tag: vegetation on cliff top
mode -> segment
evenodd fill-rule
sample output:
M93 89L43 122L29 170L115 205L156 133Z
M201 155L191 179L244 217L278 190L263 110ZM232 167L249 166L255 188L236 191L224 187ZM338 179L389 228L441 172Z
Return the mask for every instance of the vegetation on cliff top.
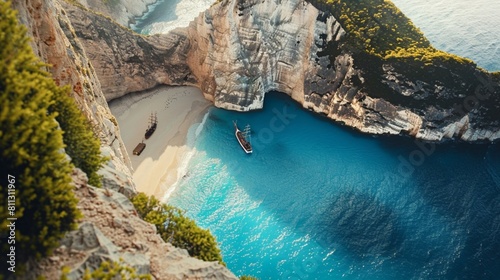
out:
M374 98L381 98L393 104L410 108L415 111L435 107L450 110L454 114L450 118L460 119L468 112L456 109L467 102L467 98L478 94L489 95L487 102L473 103L475 121L477 127L498 122L498 109L495 104L499 102L500 98L496 84L500 75L496 73L489 73L479 68L473 61L435 49L416 26L389 0L306 0L325 13L319 19L326 19L325 15L329 13L337 19L347 33L340 42L330 42L319 52L317 56L329 56L331 65L334 65L337 56L343 52L349 53L355 61L356 67L362 74L364 82L355 84L361 95L366 94ZM402 86L414 90L413 94L408 96L401 94ZM387 80L390 75L397 75L397 82L393 83ZM441 124L441 120L434 120L432 125L437 126Z
M66 231L73 229L76 225L75 220L81 215L76 207L77 201L74 195L70 175L74 167L72 163L84 170L95 184L99 185L100 181L96 173L103 161L99 151L99 141L95 139L86 121L68 94L68 87L59 87L43 68L47 67L34 54L30 46L25 27L18 24L16 13L11 7L10 2L0 1L0 88L0 98L3 103L0 109L0 168L2 172L0 183L0 200L4 202L0 206L2 252L10 252L11 246L15 246L16 261L18 265L31 258L38 258L48 255ZM7 218L17 218L14 231L9 231ZM64 147L71 157L71 163L67 158ZM7 238L15 232L15 239Z
M360 0L356 1L348 0L307 0L322 10L331 12L340 23L347 33L347 41L349 46L356 51L363 51L368 53L385 59L396 58L409 58L415 60L420 60L429 64L436 60L443 61L447 61L452 60L461 63L467 63L474 64L471 60L441 51L434 48L419 29L389 0Z
M195 221L185 216L182 210L172 206L162 203L153 196L149 197L143 193L140 193L131 200L139 214L144 220L156 226L158 232L164 241L168 242L177 247L185 249L189 252L190 256L206 261L217 261L223 265L222 257L215 239L209 230L203 229L198 226Z

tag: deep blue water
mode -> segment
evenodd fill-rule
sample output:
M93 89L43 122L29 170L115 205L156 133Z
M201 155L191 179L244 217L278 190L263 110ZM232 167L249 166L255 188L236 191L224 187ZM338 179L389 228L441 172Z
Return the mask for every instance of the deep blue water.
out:
M491 279L500 274L500 145L445 144L441 145L421 144L404 137L371 137L335 124L300 108L297 104L282 94L272 93L266 96L265 109L257 112L241 113L212 108L201 127L191 127L190 138L196 152L189 163L186 175L179 183L168 202L182 208L202 226L210 229L219 240L227 267L239 275L250 274L265 279L405 279L437 278L444 279ZM232 120L237 120L241 127L249 122L253 129L254 154L246 155L236 141L233 132Z

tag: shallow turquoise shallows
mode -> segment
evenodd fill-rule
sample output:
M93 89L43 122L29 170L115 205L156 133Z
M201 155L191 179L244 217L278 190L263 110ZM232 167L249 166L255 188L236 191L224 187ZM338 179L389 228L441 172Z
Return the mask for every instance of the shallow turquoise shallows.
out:
M223 255L229 269L240 275L249 274L265 279L397 279L446 278L491 279L500 273L500 145L445 144L441 145L423 144L404 137L371 137L335 124L304 110L286 96L276 93L266 95L265 109L257 112L239 113L212 108L202 124L191 128L189 138L196 151L187 167L186 175L178 184L169 202L182 208L202 226L210 229L220 242ZM238 120L240 126L249 124L253 127L252 139L254 154L246 155L235 139L232 120Z

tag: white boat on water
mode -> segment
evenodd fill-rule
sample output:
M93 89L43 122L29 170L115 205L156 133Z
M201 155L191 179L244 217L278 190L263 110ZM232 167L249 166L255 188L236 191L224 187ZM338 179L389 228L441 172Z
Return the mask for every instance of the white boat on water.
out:
M243 131L240 131L237 126L236 122L233 121L233 122L235 129L235 135L240 145L245 152L245 153L249 154L253 152L252 147L250 141L250 125L247 125Z

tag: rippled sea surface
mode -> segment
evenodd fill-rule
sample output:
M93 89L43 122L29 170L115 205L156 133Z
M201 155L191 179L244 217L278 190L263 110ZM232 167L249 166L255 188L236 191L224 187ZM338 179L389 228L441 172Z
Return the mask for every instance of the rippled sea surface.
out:
M212 108L201 125L190 127L189 144L196 149L183 164L182 177L167 202L181 207L202 226L210 229L220 243L224 259L229 269L239 275L248 274L264 279L496 279L500 273L500 144L475 145L450 143L438 145L424 144L402 137L375 137L364 135L304 111L290 99L278 93L268 93L263 110L249 113L231 112ZM415 1L393 0L402 9L438 48L474 59L480 66L490 70L500 70L499 32L495 32L500 24L500 1L480 0L474 2L461 0ZM253 155L245 155L235 140L232 119L242 127L248 123L252 126ZM155 9L144 22L162 22L163 12ZM164 13L171 12L171 6L164 4Z
M271 93L266 96L265 109L258 112L238 113L212 108L202 125L191 127L190 144L196 147L196 152L187 165L184 178L177 184L169 202L186 210L188 215L213 232L219 241L228 268L239 274L251 274L263 279L456 279L494 279L500 272L500 145L443 144L437 145L417 143L410 139L399 137L375 137L364 135L332 123L300 108L287 97L277 93ZM253 127L252 139L255 151L252 155L245 155L234 136L232 120L236 120L242 126L248 123Z
M480 66L490 71L500 71L500 32L497 31L500 24L500 1L496 0L479 0L475 1L461 0L391 0L395 5L402 10L427 37L436 48L443 50L472 59Z

